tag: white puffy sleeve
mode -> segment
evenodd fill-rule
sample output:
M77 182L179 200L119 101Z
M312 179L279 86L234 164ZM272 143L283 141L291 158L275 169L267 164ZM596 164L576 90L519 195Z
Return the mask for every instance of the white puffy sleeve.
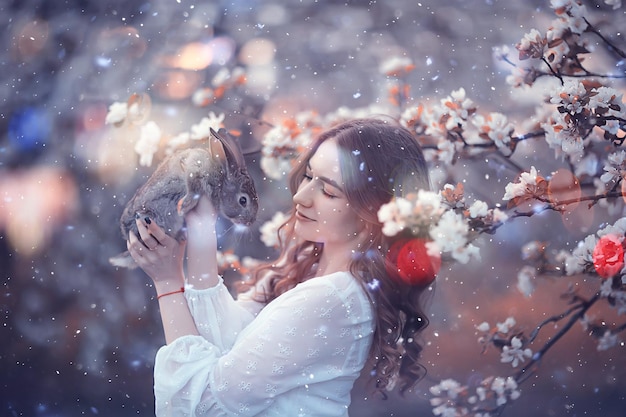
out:
M253 416L267 409L283 395L292 395L295 389L305 389L313 408L318 404L332 408L334 401L345 413L345 400L367 356L373 330L371 307L360 289L347 291L336 284L334 279L314 278L299 285L271 302L238 334L231 348L224 351L209 339L201 336L185 336L160 349L157 354L155 366L155 391L157 416ZM351 277L338 281L344 286L360 285ZM320 411L319 415L341 415Z
M265 284L263 280L254 288L244 294L240 294L237 300L234 299L224 283L221 276L217 285L207 289L197 290L190 286L185 287L185 295L190 311L200 335L204 337L221 350L229 349L240 331L249 324L252 320L265 305L257 300L254 295L256 291L263 290Z
M190 286L185 287L185 295L190 311L200 335L210 342L221 351L229 349L240 331L251 322L254 317L252 312L235 301L225 285L221 276L217 285L207 289L197 290Z

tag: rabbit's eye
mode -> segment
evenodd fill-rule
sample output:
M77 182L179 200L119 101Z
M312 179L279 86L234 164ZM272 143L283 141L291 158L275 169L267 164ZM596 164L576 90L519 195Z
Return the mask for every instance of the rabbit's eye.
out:
M247 204L247 198L245 196L241 196L239 199L239 203L240 205L245 207Z

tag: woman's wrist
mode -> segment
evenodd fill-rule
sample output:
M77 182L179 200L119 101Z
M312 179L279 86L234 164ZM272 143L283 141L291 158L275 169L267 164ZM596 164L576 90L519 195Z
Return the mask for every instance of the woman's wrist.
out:
M180 293L184 292L184 283L181 281L165 281L163 282L155 282L154 285L156 293L157 299L159 299L166 296L166 294L173 294Z
M184 287L181 287L178 289L166 292L161 293L157 293L157 300L160 300L161 298L173 295L180 294L184 293Z

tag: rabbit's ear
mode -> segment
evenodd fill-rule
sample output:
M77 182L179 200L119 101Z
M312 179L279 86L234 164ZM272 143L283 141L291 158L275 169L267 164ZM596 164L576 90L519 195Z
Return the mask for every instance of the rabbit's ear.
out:
M210 128L212 139L217 138L223 146L223 152L229 169L232 171L245 167L245 161L239 145L231 136L227 134L225 130L221 129L217 132L211 128Z
M214 161L218 162L221 165L226 165L227 159L226 153L224 147L220 138L215 131L211 127L210 131L211 135L209 139L209 145L210 153Z

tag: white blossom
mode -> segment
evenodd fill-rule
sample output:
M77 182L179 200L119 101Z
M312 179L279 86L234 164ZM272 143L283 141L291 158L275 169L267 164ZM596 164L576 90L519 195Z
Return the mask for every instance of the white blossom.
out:
M262 261L251 256L245 256L241 258L240 262L242 267L249 270L254 269L259 266L262 262Z
M552 45L551 47L544 51L545 58L549 61L551 65L557 65L562 62L564 57L568 55L570 51L570 48L567 42L558 42L550 43L551 39L555 37L561 37L562 31L557 34L554 29L550 30L546 33L546 40L548 41L548 45Z
M441 381L438 385L430 387L430 393L436 397L430 399L430 403L433 407L433 414L437 416L448 417L457 417L460 415L456 412L460 411L456 405L460 395L467 387L461 385L456 381L452 379L446 379Z
M444 379L437 385L430 387L429 391L435 396L439 396L447 392L447 396L453 399L456 399L458 395L463 389L460 383L453 379Z
M622 5L622 1L620 0L604 0L605 4L609 5L610 6L615 10L621 7Z
M262 139L262 150L261 167L264 173L269 177L275 179L279 179L285 176L291 169L291 161L295 154L299 152L300 148L307 147L311 139L310 131L295 131L284 124L278 124L267 132Z
M607 164L605 164L604 169L605 173L599 178L606 184L608 184L619 179L624 176L624 163L626 159L626 151L622 150L617 152L612 153L607 156Z
M545 247L545 243L535 240L529 242L522 246L521 253L522 259L527 260L536 260L540 259L543 255Z
M623 94L619 91L612 87L602 86L591 90L597 94L590 96L588 107L598 113L599 108L606 112L604 116L614 116L620 118L624 118L626 115L624 111Z
M513 337L511 340L511 346L504 346L501 355L501 362L506 363L511 363L512 367L516 367L521 363L532 356L532 350L528 348L522 350L522 341L517 337Z
M584 314L584 315L579 321L583 329L583 330L587 331L589 330L591 325L592 325L595 318L594 316L591 316L587 314Z
M598 156L594 153L589 153L579 161L576 165L574 174L579 178L585 175L592 177L596 176L599 166Z
M478 257L478 250L474 245L468 244L467 236L469 231L469 227L461 215L451 211L444 212L439 221L431 230L430 235L433 240L435 245L443 252L448 252L458 261L462 263L467 263L471 257Z
M587 22L585 20L586 10L586 6L582 5L577 2L571 2L572 6L570 12L564 20L566 21L570 30L574 33L579 35L583 33L588 26Z
M267 221L261 226L259 230L261 234L260 238L263 243L268 247L277 247L279 243L278 237L278 233L279 227L284 224L288 217L285 213L279 211L274 214L271 220Z
M488 212L488 207L486 203L482 201L478 200L477 200L470 206L469 211L470 217L473 218L483 217L487 216Z
M445 99L441 99L441 104L447 108L453 109L460 119L467 120L469 116L469 110L473 108L474 104L472 100L466 97L466 92L464 88L460 88L451 92L450 96Z
M395 198L388 203L382 205L377 213L378 219L383 225L383 233L388 236L393 236L405 229L409 230L415 235L421 235L427 232L433 224L437 223L444 209L441 205L441 194L425 190L419 190L417 194L409 194L406 198L402 197Z
M459 248L452 253L453 258L457 261L464 264L469 262L471 259L480 260L480 252L478 247L472 244L468 244L463 247Z
M225 117L224 112L217 116L214 112L210 112L208 117L203 117L199 123L191 126L190 133L190 140L199 140L204 139L210 137L210 129L217 131L223 126L222 124Z
M215 87L219 87L223 85L230 79L231 75L230 71L227 67L223 66L217 72L213 77L211 81L212 86Z
M126 102L113 102L109 107L109 109L105 119L105 124L115 124L123 122L127 116L128 110L128 106Z
M554 149L557 157L566 155L572 158L580 158L584 150L584 143L576 127L571 125L571 120L567 119L567 113L562 113L555 109L552 114L548 117L546 121L540 124L545 133L544 139L551 149Z
M383 225L382 233L388 236L394 236L406 227L408 218L412 212L412 203L406 199L399 196L388 203L382 205L378 212L378 219Z
M515 183L510 183L506 185L505 190L505 195L503 196L503 200L510 200L516 197L522 196L526 194L529 186L536 186L538 179L538 173L535 167L531 166L529 172L524 172L520 175L519 182Z
M158 151L158 147L161 137L161 130L154 121L149 121L142 126L139 140L136 143L134 149L140 156L140 165L145 166L151 166L154 154Z
M379 69L380 74L386 74L390 75L401 71L405 71L407 68L411 68L413 66L413 62L410 57L406 57L393 56L380 63Z
M218 265L222 268L231 268L240 263L239 257L235 254L231 252L217 251L216 261Z
M521 183L508 183L505 187L505 193L503 197L503 200L507 201L517 197L525 195L527 188L525 184Z
M509 217L507 213L503 211L496 207L492 211L492 219L494 223L502 223L507 221Z
M518 385L515 380L511 377L504 378L500 377L495 377L491 385L491 389L495 392L497 396L496 405L499 406L506 404L507 400L507 394L510 399L514 400L520 397L520 393L518 389Z
M290 171L292 166L289 160L285 159L276 158L272 157L262 156L260 163L261 168L266 175L270 178L277 180L283 178L286 173Z
M537 29L533 28L529 32L524 34L517 47L521 51L527 51L535 48L540 45L544 45L543 37ZM541 54L541 50L537 53Z
M600 295L605 298L611 297L612 301L611 306L617 309L617 314L620 315L626 312L626 292L618 289L617 290L612 288L612 280L606 279L608 280L604 280L600 288Z
M621 243L623 241L626 234L626 217L622 217L617 220L614 224L605 226L597 231L597 236L600 237L611 235L618 239Z
M190 132L183 132L175 136L174 136L167 141L167 146L166 153L171 154L175 149L183 146L190 141Z
M196 106L201 107L205 106L212 102L215 98L215 91L210 88L203 88L196 90L193 94L191 98L192 103Z
M517 279L517 289L526 297L530 297L534 291L535 288L534 283L536 270L533 266L526 265L518 272Z
M513 317L509 317L502 323L497 323L496 326L498 332L503 333L505 334L509 332L511 328L512 328L516 325L516 321Z
M433 409L433 414L437 416L446 417L458 417L457 411L456 407L451 407L446 405L442 405Z
M596 246L598 239L593 235L589 235L583 241L579 242L577 246L572 253L572 254L565 259L565 269L567 275L573 275L584 272L586 266L593 264L593 252Z
M604 351L616 346L619 340L617 335L612 333L610 330L606 330L602 337L599 338L597 348L598 351Z
M492 140L499 149L507 148L509 143L511 142L511 135L514 130L513 124L509 122L507 117L503 114L495 112L491 112L487 117L480 115L475 116L472 120L472 122L482 133L486 134L489 139Z
M400 123L405 127L410 128L410 122L415 121L421 121L421 113L423 112L423 108L420 106L410 106L405 109L401 115L400 119Z
M463 146L461 144L447 140L441 140L437 145L438 152L437 155L438 159L445 165L451 165L457 152Z
M486 332L490 330L490 326L488 322L483 322L477 326L476 327L477 330L482 332Z
M583 109L583 103L581 98L587 96L587 90L584 85L584 84L577 80L566 79L562 85L560 85L549 95L551 104L559 104L569 111L570 114L580 113Z
M271 153L275 148L288 147L293 147L293 143L290 129L283 125L276 125L265 134L262 140L262 143L267 153Z

